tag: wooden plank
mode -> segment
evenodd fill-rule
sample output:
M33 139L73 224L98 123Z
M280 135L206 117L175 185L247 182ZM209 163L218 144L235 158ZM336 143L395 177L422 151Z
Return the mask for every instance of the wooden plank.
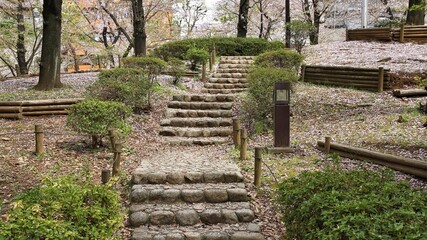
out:
M362 76L351 74L335 74L334 72L326 73L316 73L306 72L306 74L305 78L312 78L310 77L319 78L324 78L329 79L327 78L338 79L345 79L367 81L373 81L377 82L378 80L378 73L375 75L370 76L366 76L360 75Z
M367 72L377 72L378 74L378 68L359 68L344 66L331 66L313 65L308 65L307 64L306 69L313 68L327 69L336 70L356 71ZM384 69L384 71L390 71L390 69Z
M38 111L55 110L63 110L67 109L72 105L49 105L45 106L26 106L22 107L23 111L26 112Z
M22 119L23 117L22 113L0 113L0 118L13 119Z
M57 110L53 111L41 111L25 112L21 113L25 116L33 116L50 115L66 115L68 114L67 111L63 110Z
M0 106L0 113L18 113L22 112L22 108L19 106Z
M34 100L14 101L4 101L0 102L0 106L28 106L47 105L53 105L70 104L74 104L80 101L84 100L84 98L74 98L70 99L52 99L38 100Z

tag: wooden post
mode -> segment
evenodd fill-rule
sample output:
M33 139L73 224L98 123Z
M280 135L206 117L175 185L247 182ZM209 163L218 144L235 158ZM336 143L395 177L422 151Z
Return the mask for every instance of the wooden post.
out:
M256 147L255 150L255 162L254 179L254 184L257 188L258 187L261 185L262 165L262 148L260 147Z
M111 170L105 169L102 170L101 180L103 184L109 183L107 182L110 180L111 176Z
M301 67L301 81L304 82L305 78L305 74L306 66L304 63Z
M101 56L97 55L98 69L101 70L101 64L100 57Z
M384 84L384 68L382 67L379 68L378 79L378 91L379 93L383 92Z
M215 64L216 60L216 49L215 44L213 44L212 57L212 63Z
M204 61L202 65L202 81L206 81L206 74L207 76L206 71L206 62Z
M36 150L36 154L39 155L44 153L44 149L43 140L44 136L43 131L43 127L40 125L35 125L35 139L36 143L35 146Z
M400 28L399 37L399 43L404 43L404 24L401 24Z
M121 158L122 148L122 144L120 143L116 143L115 146L115 152L113 162L113 167L112 174L113 176L117 175L120 171Z
M115 146L117 137L116 136L115 129L109 129L109 136L111 144L112 150L114 151Z
M241 144L241 128L239 119L235 118L233 118L233 142L235 146L235 148L239 148L239 147Z
M213 62L213 57L212 59L213 53L213 51L210 52L209 63L209 71L212 72L214 63Z
M349 34L347 26L346 28L346 40L344 41L349 41Z
M242 129L241 132L241 141L240 156L240 160L246 160L247 158L247 147L248 143L247 138L247 131L246 129Z
M331 137L325 137L325 151L328 155L330 152L330 147L331 141Z

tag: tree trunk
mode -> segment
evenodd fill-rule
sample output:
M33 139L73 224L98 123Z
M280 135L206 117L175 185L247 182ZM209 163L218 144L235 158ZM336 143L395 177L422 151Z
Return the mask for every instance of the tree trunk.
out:
M239 8L239 12L237 30L237 37L240 37L245 38L247 34L248 17L249 7L249 0L240 0Z
M17 49L17 55L18 67L17 72L22 75L27 75L28 73L28 68L26 60L26 53L27 51L25 47L25 32L24 15L23 0L19 0L18 2L17 15L16 14L17 20L17 24L18 36L16 45Z
M424 19L425 17L425 11L426 1L424 0L409 0L409 9L407 15L406 24L409 25L424 25L425 23Z
M320 26L320 22L321 14L318 9L318 0L313 0L313 10L314 8L313 15L313 26L315 27L316 31L314 31L310 32L310 37L309 35L311 45L317 45L318 43L318 39Z
M61 34L62 0L44 0L43 5L43 37L41 58L40 67L40 74L38 83L35 87L36 90L49 90L62 87L62 83L60 81L60 74Z
M134 48L135 56L146 56L146 50L147 52L146 44L147 34L146 36L145 26L146 20L144 15L143 0L132 0L133 19L134 37Z

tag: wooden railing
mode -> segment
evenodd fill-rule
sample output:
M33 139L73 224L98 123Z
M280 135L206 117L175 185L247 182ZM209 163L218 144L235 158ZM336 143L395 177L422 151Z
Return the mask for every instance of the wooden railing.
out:
M346 41L354 41L358 40L371 41L394 41L402 43L405 42L418 42L423 43L427 42L427 26L421 25L416 25L412 26L408 25L403 25L399 28L372 28L358 29L346 30Z
M390 70L382 68L359 68L336 66L310 66L302 65L302 80L308 82L318 84L339 86L381 92L385 89L390 89Z

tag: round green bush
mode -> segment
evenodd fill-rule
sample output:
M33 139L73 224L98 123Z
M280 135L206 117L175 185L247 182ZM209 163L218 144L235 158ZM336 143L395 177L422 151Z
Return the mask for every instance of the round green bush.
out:
M194 71L196 70L197 66L197 64L201 64L206 63L210 56L210 54L206 51L202 49L192 48L191 48L186 52L185 57L185 59L190 60L191 64L191 65L190 69Z
M266 68L259 67L251 69L247 78L248 80L248 93L246 97L243 101L242 109L245 121L245 124L251 132L261 132L272 128L272 116L274 104L273 101L273 91L275 82L286 81L292 82L297 81L298 77L294 72L288 69L272 68Z
M180 60L181 59L171 57L170 59L169 57L167 64L168 64L167 69L168 74L169 74L174 77L173 83L176 85L180 80L185 73L185 65L184 61Z
M119 196L115 191L105 185L96 185L83 182L71 177L66 177L60 179L47 181L42 185L21 194L14 199L4 221L0 221L0 239L11 240L44 239L112 239L124 220L121 212Z
M149 108L150 104L149 100L153 90L153 84L150 79L147 72L143 69L139 68L116 68L114 69L101 71L96 82L90 86L88 88L89 95L95 98L106 101L114 101L121 102L132 108L134 112L138 113Z
M95 100L93 99L88 99L71 106L68 111L67 125L79 132L89 134L95 137L94 139L102 138L104 136L108 134L108 130L112 128L117 129L120 136L125 136L131 132L131 126L126 121L131 113L131 109L122 103L116 102ZM92 143L95 145L98 143Z
M295 70L293 71L298 72L304 58L302 55L292 50L286 49L281 49L279 50L271 51L263 53L256 57L254 64L257 66L262 67L266 67L285 68Z
M373 239L427 239L427 191L419 189L412 189L406 182L397 182L394 178L394 174L372 172L364 170L347 171L340 169L327 169L323 171L311 172L304 172L297 177L286 180L281 183L279 190L279 200L283 210L283 218L286 229L286 239L352 239L356 240Z
M140 68L144 69L151 75L156 74L160 74L163 69L167 66L167 63L163 60L159 58L151 56L146 56L144 57L130 57L124 58L122 61L124 69L125 68Z

